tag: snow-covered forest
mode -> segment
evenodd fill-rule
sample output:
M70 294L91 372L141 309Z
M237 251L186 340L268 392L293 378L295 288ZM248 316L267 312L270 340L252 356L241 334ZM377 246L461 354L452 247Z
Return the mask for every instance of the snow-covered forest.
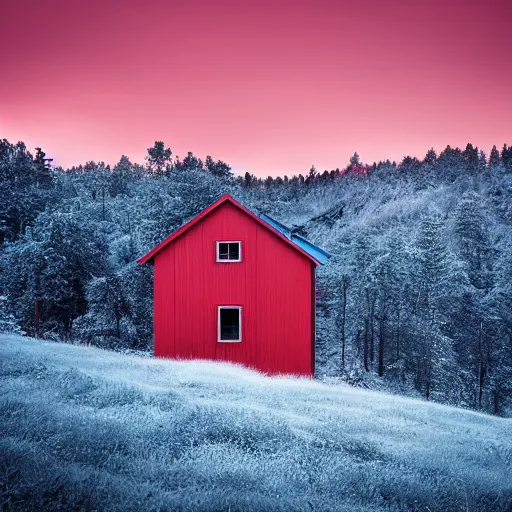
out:
M152 267L136 265L135 260L226 191L252 210L264 212L293 227L334 256L317 272L317 376L382 389L502 415L510 415L512 394L512 148L493 149L488 157L469 143L464 150L448 147L439 154L430 149L423 160L406 157L399 163L387 161L363 165L357 154L334 170L310 170L303 175L262 179L251 175L235 176L227 164L207 157L204 162L190 153L180 160L160 141L150 148L144 165L133 163L124 155L114 167L91 161L80 167L50 169L41 149L32 156L23 143L13 144L4 139L0 144L0 330L116 349L151 349L152 337Z

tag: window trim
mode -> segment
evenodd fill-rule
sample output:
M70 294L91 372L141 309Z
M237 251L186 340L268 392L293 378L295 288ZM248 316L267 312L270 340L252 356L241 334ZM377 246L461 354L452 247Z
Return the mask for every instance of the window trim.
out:
M221 263L235 263L242 262L242 241L238 240L223 240L219 241L216 241L216 262ZM237 259L220 259L219 249L219 245L222 243L232 244L237 243L239 246L239 258Z
M232 305L218 305L217 324L217 343L238 343L242 342L242 306ZM221 309L238 309L239 319L239 336L237 340L221 340Z

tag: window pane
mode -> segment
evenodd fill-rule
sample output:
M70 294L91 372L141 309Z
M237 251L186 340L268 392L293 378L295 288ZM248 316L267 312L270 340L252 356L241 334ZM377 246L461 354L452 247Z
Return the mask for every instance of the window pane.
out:
M239 320L239 308L224 308L220 310L220 339L228 341L229 340L238 340L240 331Z
M223 259L229 259L229 245L231 244L225 243L220 243L218 244L219 248L219 259L225 260Z
M240 261L240 242L218 242L218 260L224 260L231 261L229 260Z
M231 243L226 245L230 246L229 247L229 259L234 260L238 260L239 258L239 243Z

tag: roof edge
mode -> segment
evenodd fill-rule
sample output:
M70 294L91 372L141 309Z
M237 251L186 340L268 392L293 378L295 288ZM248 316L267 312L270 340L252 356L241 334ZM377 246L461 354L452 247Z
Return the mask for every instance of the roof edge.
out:
M135 260L140 264L151 263L156 255L168 245L191 228L206 216L223 204L229 202L249 216L259 224L264 227L291 247L311 261L316 266L322 263L303 250L286 237L274 229L262 219L250 210L237 201L230 194L224 194L217 200L175 231L143 256Z
M136 260L138 264L150 263L154 256L175 239L189 229L210 212L231 198L228 193L223 195L223 196L206 208L204 209L172 233L143 256Z

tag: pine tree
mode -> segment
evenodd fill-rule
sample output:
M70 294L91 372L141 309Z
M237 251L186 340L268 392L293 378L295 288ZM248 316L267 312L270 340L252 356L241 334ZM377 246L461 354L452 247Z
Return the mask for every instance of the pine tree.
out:
M53 159L47 158L45 154L39 146L36 150L36 155L34 160L35 164L36 178L36 182L37 186L46 187L50 186L52 183L52 176L50 170Z
M444 224L441 216L437 211L424 217L421 222L419 238L417 243L419 250L419 276L418 303L422 305L429 312L429 316L436 307L437 299L441 296L442 290L443 279L445 275L446 267L447 250L442 235Z
M308 175L305 180L305 184L309 185L313 184L318 175L317 171L314 165L312 165L309 171Z
M466 168L470 173L474 173L478 170L479 162L479 157L478 148L473 146L471 143L468 143L463 153L463 157L465 164Z
M362 330L363 348L363 365L365 370L369 371L375 360L375 316L378 291L376 284L376 276L378 268L378 260L376 250L372 243L372 231L369 229L362 229L356 235L352 243L351 252L351 264L354 270L354 284L358 287L359 295L356 300L362 305L364 313Z
M479 151L478 162L478 170L481 174L483 171L484 173L487 168L487 158L485 152L482 150Z
M436 151L432 148L427 151L427 152L423 161L423 163L429 165L433 165L435 164L437 160L437 156Z
M490 242L487 230L487 224L480 205L480 198L474 193L466 193L462 198L455 212L455 231L461 256L468 265L469 277L472 285L479 289L490 287L489 263L490 251Z
M496 147L496 145L493 145L493 146L490 153L489 160L489 167L492 168L496 168L500 166L501 160L499 152Z
M507 144L504 144L501 154L501 159L504 169L508 172L512 171L512 147L508 148Z
M12 303L9 301L7 296L0 295L0 333L5 333L18 334L22 335L25 334L23 330L20 327L12 311Z
M438 159L438 163L444 175L451 180L456 178L460 173L461 169L464 168L465 164L464 158L462 152L459 148L453 148L449 145L441 152Z
M121 278L114 274L110 274L106 276L92 279L87 285L86 297L88 305L88 311L75 326L76 333L90 343L111 348L118 347L127 337L123 330L126 324L125 319L129 313L129 304L122 288Z
M111 197L115 197L119 194L126 194L128 190L128 185L132 177L132 170L133 166L128 157L123 155L117 164L114 166L111 178L109 184L109 192Z
M203 170L203 161L199 158L194 156L192 152L188 152L187 156L182 160L184 161L177 160L175 167L177 171L185 172L189 171L198 170ZM210 156L210 161L213 165L213 162Z
M353 152L355 153L350 157L349 162L350 167L355 167L360 165L360 157L358 153L357 152Z
M217 177L228 177L232 176L231 167L224 162L220 160L216 162L212 159L212 157L208 155L206 158L205 163L207 170Z
M162 176L166 167L171 163L172 152L170 148L165 148L164 141L155 141L154 146L147 149L148 156L146 158L148 169L150 174L154 174L158 176Z

